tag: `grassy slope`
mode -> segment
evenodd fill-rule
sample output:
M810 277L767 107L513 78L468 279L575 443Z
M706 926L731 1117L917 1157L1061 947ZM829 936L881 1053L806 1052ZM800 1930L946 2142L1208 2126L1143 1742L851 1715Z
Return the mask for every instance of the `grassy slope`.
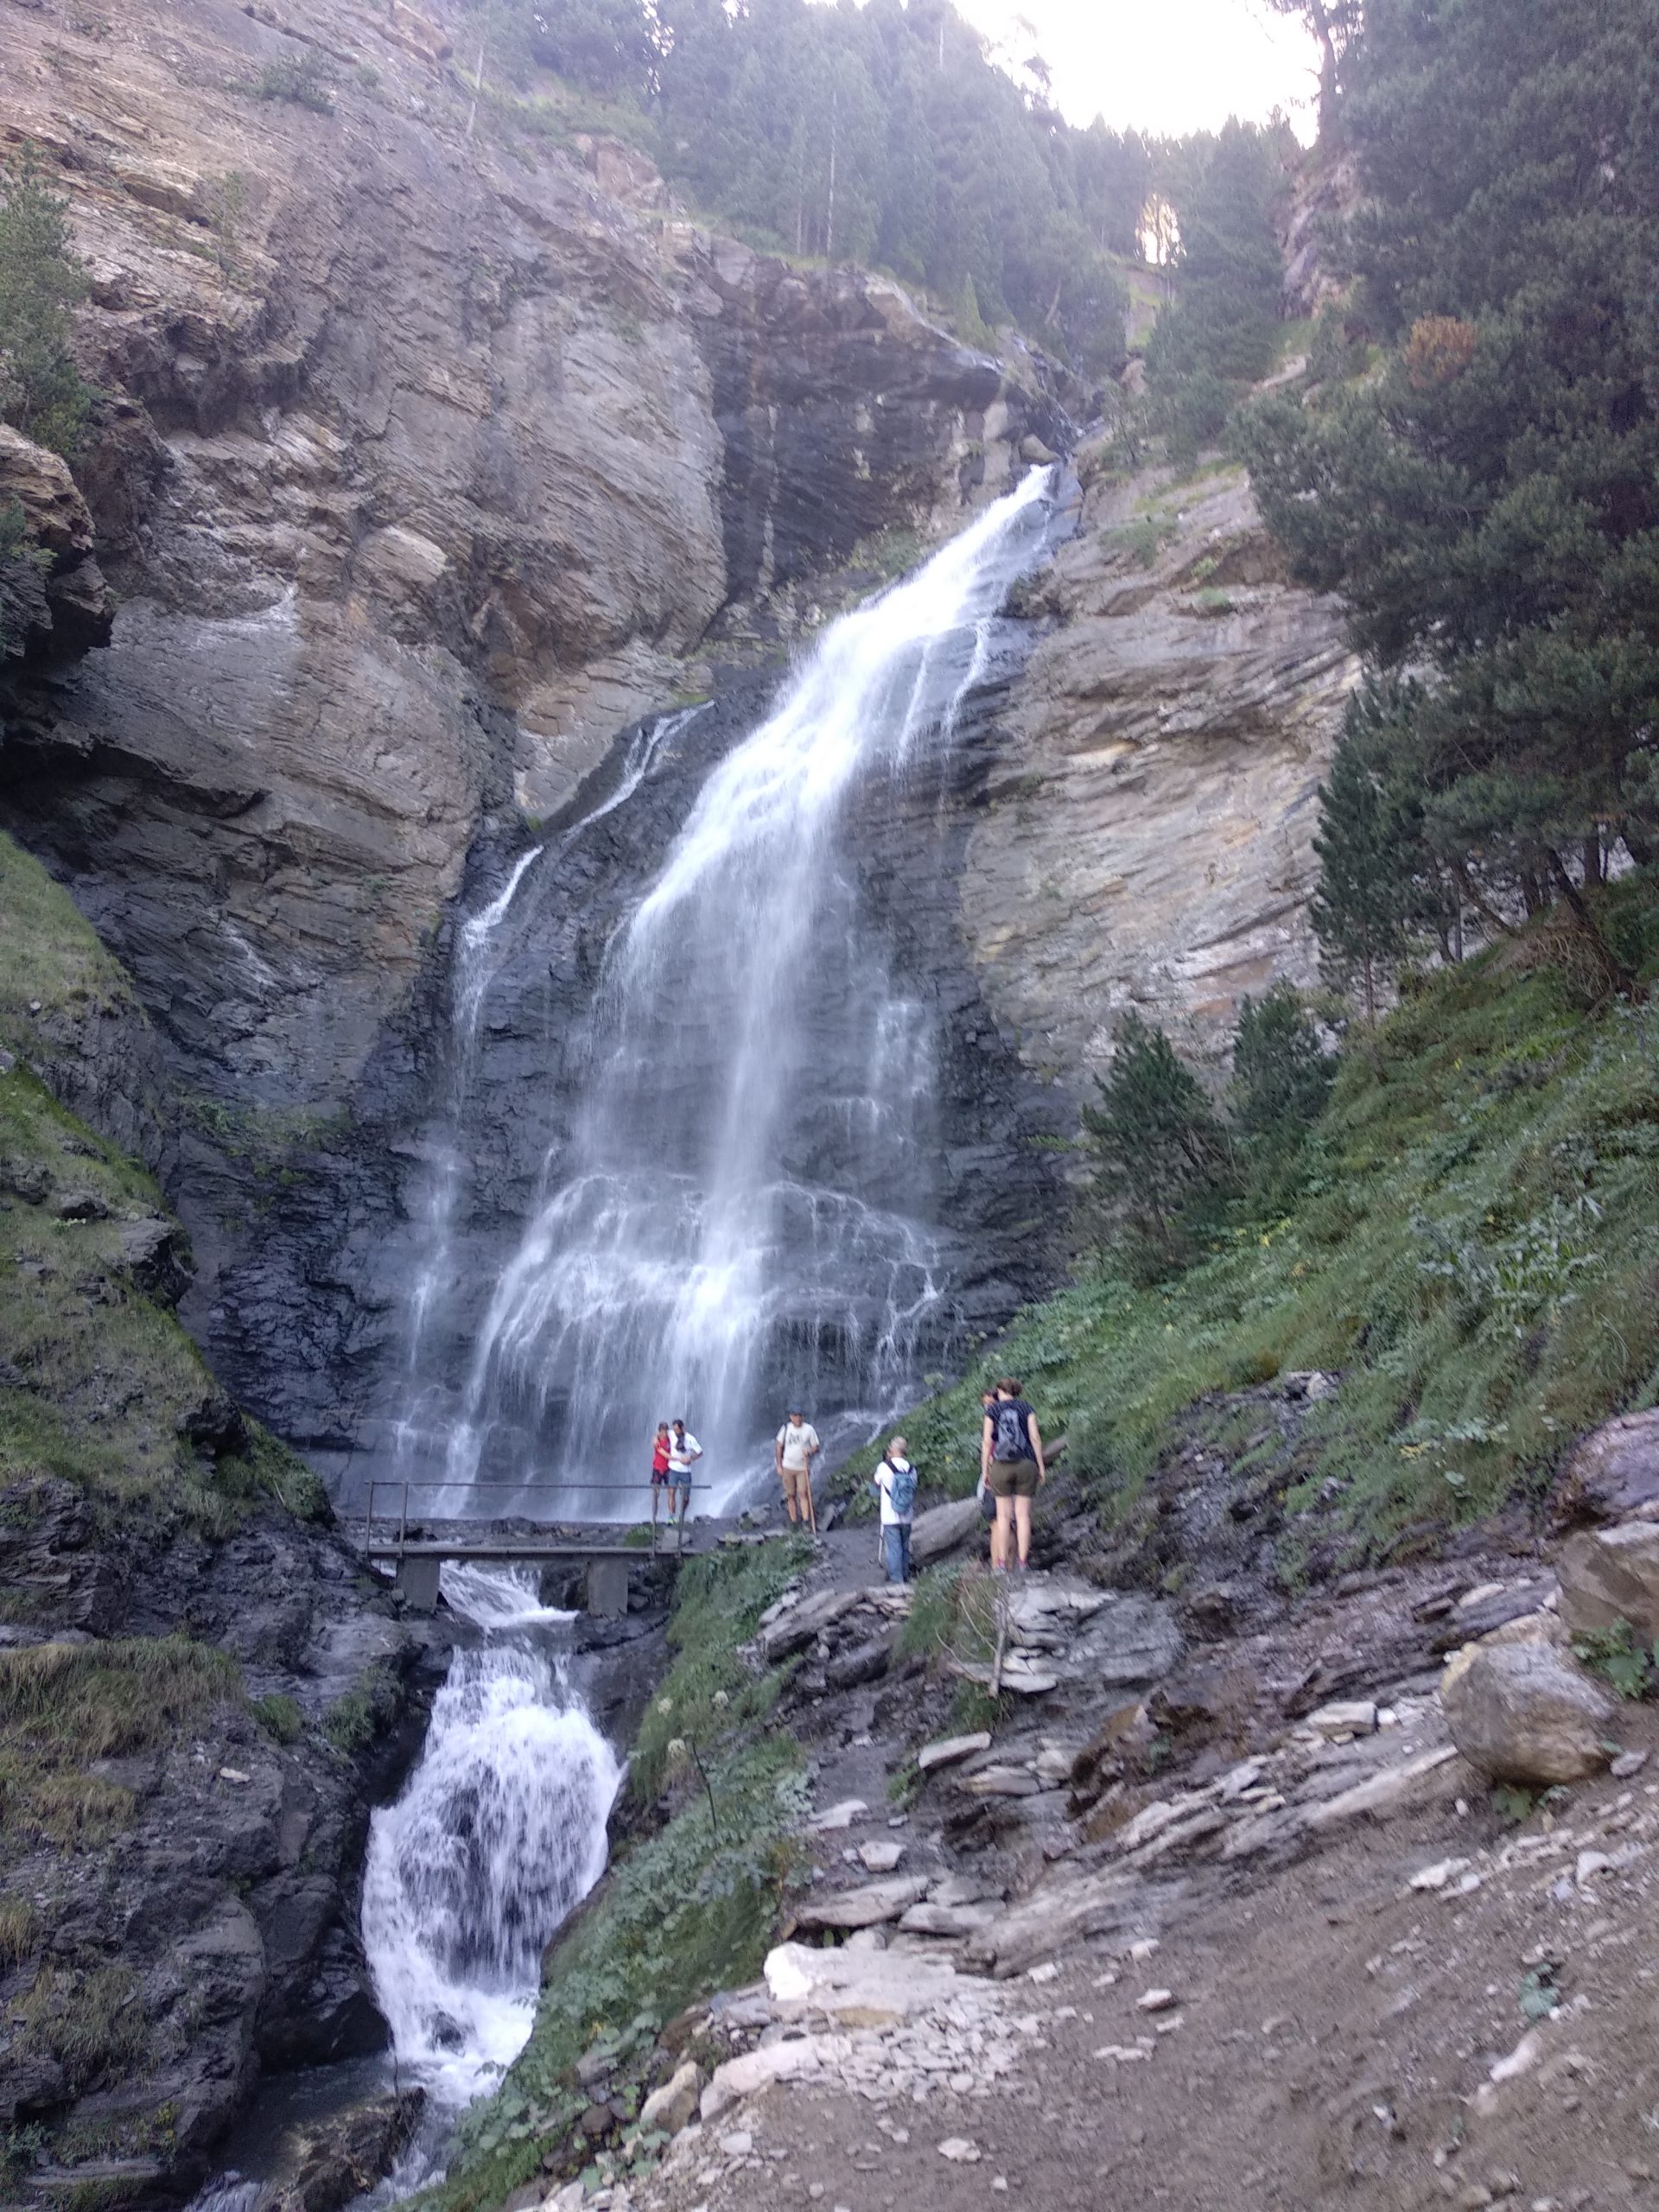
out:
M218 1389L194 1344L169 1312L134 1286L123 1246L127 1225L170 1218L154 1179L60 1106L25 1065L39 1018L132 1009L130 983L67 894L31 857L0 835L0 1041L18 1056L0 1080L0 1490L58 1475L89 1491L110 1510L143 1501L183 1514L207 1534L229 1529L256 1486L276 1488L310 1511L321 1503L314 1478L271 1440L257 1438L251 1458L207 1467L179 1434L179 1421ZM63 1200L85 1193L102 1218L60 1219Z
M312 1512L321 1503L316 1478L274 1440L255 1433L248 1453L206 1463L179 1433L180 1420L217 1394L213 1378L174 1315L134 1284L123 1238L132 1224L168 1224L167 1209L151 1178L60 1107L24 1064L38 1017L132 1007L126 978L65 894L33 860L0 836L0 1040L19 1057L0 1077L0 1537L22 1539L70 1484L87 1500L105 1540L162 1541L181 1523L207 1535L227 1534L262 1490ZM194 1713L243 1694L236 1665L213 1648L176 1637L77 1646L54 1643L0 1652L0 1866L41 1845L97 1849L127 1823L130 1793L86 1771L87 1762L170 1739ZM0 1623L61 1624L58 1592L6 1574L10 1542L0 1546ZM32 1909L22 1895L0 1893L0 1974L29 1952ZM99 1218L62 1219L59 1209L68 1197L91 1201Z
M1543 1488L1573 1436L1619 1408L1659 1402L1659 1007L1584 1011L1536 947L1508 947L1422 982L1370 1039L1356 1039L1308 1151L1306 1189L1283 1220L1243 1224L1204 1263L1173 1282L1147 1291L1100 1272L1027 1314L965 1382L906 1416L906 1433L931 1482L963 1494L977 1476L978 1389L1006 1367L1021 1376L1051 1436L1069 1432L1068 1458L1111 1518L1127 1504L1196 1402L1303 1369L1340 1370L1340 1395L1311 1410L1287 1503L1294 1510L1333 1478L1341 1484L1357 1557ZM1628 880L1610 902L1611 920L1650 978L1659 968L1659 884Z

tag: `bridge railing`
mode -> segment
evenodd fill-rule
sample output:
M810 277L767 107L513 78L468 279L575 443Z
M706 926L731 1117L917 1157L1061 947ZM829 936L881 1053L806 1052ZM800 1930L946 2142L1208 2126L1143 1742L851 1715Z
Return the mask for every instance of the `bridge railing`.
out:
M655 1490L671 1490L684 1493L685 1503L679 1518L689 1517L691 1481L654 1483L648 1478L623 1482L595 1480L548 1482L456 1482L452 1478L371 1478L363 1525L363 1547L365 1557L377 1553L401 1556L407 1545L411 1493L464 1493L468 1499L479 1493L499 1493L512 1498L564 1497L575 1500L600 1493L632 1494L648 1503ZM397 1531L395 1544L389 1538L377 1544L375 1535L377 1496L383 1491L397 1496L397 1510L380 1516L389 1524L395 1521ZM498 1516L503 1519L543 1518L538 1515L508 1512ZM555 1513L543 1516L549 1524L566 1517Z

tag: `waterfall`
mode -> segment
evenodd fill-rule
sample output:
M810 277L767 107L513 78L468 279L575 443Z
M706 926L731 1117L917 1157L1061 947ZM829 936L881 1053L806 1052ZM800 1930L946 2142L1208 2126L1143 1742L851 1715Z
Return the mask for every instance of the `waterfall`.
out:
M477 1071L479 1025L483 1006L504 958L503 930L525 877L550 847L538 843L518 857L500 889L457 928L451 980L448 1077L437 1126L426 1147L428 1171L417 1200L418 1257L407 1306L402 1408L393 1426L393 1471L414 1477L424 1452L430 1451L446 1406L442 1391L429 1395L425 1368L429 1323L454 1283L453 1232L466 1173L467 1109ZM552 848L555 859L633 795L645 780L660 747L686 727L702 709L696 706L654 718L632 734L614 783L601 799L563 830ZM420 1493L416 1508L432 1503L429 1491Z
M1037 470L912 575L834 623L789 683L771 715L712 772L639 906L607 953L588 1073L569 1143L543 1168L543 1198L499 1280L479 1330L446 1464L455 1508L474 1480L586 1482L593 1517L637 1516L655 1421L683 1414L706 1446L706 1502L718 1508L752 1487L785 1399L864 1434L914 1388L923 1357L950 1342L953 1281L932 1204L940 1169L933 1135L934 1039L925 977L899 978L861 908L855 865L861 806L876 808L950 737L962 704L994 664L995 618L1012 582L1044 550L1048 474Z
M445 1568L445 1597L486 1631L480 1646L457 1651L435 1701L423 1753L396 1803L373 1814L365 1874L362 1924L365 1947L400 2070L420 2082L440 2106L455 2109L493 2086L524 2044L532 2023L543 1950L554 1931L596 1881L607 1860L607 1817L620 1777L615 1757L563 1677L561 1660L532 1631L567 1618L539 1606L529 1580L503 1570Z

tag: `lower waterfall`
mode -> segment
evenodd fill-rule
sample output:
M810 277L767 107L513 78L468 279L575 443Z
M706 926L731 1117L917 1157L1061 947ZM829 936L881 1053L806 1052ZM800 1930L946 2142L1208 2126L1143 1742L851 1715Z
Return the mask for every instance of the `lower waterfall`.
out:
M599 1878L607 1860L607 1819L620 1778L617 1759L565 1678L562 1657L548 1631L569 1617L539 1606L527 1580L507 1571L448 1567L444 1592L452 1610L472 1618L485 1632L479 1645L457 1651L435 1702L424 1751L396 1802L373 1815L365 1877L362 1936L401 2075L420 2083L435 2103L454 2110L493 2086L523 2046L531 2027L543 1950L552 1933Z

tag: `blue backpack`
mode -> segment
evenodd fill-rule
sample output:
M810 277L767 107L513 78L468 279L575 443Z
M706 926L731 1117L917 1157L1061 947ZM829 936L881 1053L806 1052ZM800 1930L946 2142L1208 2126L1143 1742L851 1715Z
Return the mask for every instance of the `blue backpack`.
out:
M907 1463L902 1468L888 1462L889 1476L888 1493L893 1510L901 1520L911 1516L916 1497L918 1478L914 1465Z

